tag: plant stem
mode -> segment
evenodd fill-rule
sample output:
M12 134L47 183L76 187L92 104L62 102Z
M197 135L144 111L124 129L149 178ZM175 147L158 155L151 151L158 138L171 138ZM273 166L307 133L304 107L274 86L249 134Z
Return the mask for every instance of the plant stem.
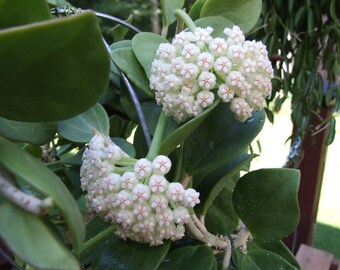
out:
M184 22L187 25L188 29L192 32L194 32L196 28L196 26L190 16L184 11L180 9L176 9L174 12L175 17L179 20Z
M85 242L83 246L82 251L83 252L91 248L99 242L103 240L107 237L111 235L111 234L115 232L116 228L112 226L110 226L101 232L97 234L97 235Z
M162 110L159 116L154 135L146 158L151 161L158 155L160 146L162 141L164 132L167 122L168 117L165 114L163 110Z

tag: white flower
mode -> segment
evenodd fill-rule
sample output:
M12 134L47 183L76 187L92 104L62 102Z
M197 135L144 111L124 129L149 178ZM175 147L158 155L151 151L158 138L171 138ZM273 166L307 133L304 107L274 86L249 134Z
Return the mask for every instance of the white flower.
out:
M176 50L174 46L168 43L161 43L159 47L156 52L156 55L160 56L161 59L170 59L175 56L175 50Z
M203 71L198 78L199 86L204 89L206 90L210 90L210 89L214 88L214 87L216 83L216 77L213 73L205 71Z
M201 91L197 96L197 100L200 105L204 108L205 108L213 104L214 100L214 96L215 97L213 93L209 91L205 90L203 91Z
M151 207L157 212L159 212L163 210L168 208L168 202L167 198L163 195L151 195L150 202Z
M125 209L127 207L131 205L132 201L131 194L128 192L124 190L123 190L119 192L116 197L115 205L120 207L121 209Z
M120 189L121 185L121 176L119 174L113 173L111 173L104 177L103 181L106 185L106 189L110 191L115 190L115 191Z
M224 101L222 102L227 102L231 101L234 97L234 93L235 94L232 88L229 87L228 84L221 84L219 87L219 88L217 93L219 97Z
M168 183L168 182L164 176L160 175L152 175L149 180L149 187L153 193L157 192L161 193L165 191L167 187Z
M211 54L207 52L202 52L204 53L199 54L197 58L197 64L200 69L206 71L210 70L214 65L214 56Z
M252 110L250 106L246 101L245 99L241 98L234 98L231 102L231 112L232 110L235 114L235 118L243 122L247 120L252 114Z
M171 223L173 219L173 214L171 210L172 209L167 209L161 212L156 215L156 219L161 227L169 226Z
M183 207L184 206L179 206L173 210L174 221L176 224L180 224L182 225L188 222L190 218L190 216L187 208Z
M185 59L190 60L196 60L197 56L199 55L201 51L199 47L192 43L188 44L186 44L183 49L181 53L182 57L183 55Z
M150 212L150 206L145 203L146 204L138 204L134 205L133 212L133 214L138 218L136 219L140 220L149 216Z
M191 188L185 190L184 194L184 198L183 203L184 205L190 207L194 207L195 205L200 203L199 197L200 193L195 190Z
M226 55L228 47L228 45L225 39L223 38L216 38L212 40L209 45L210 52L215 56L221 56Z
M214 71L218 74L222 75L222 76L229 73L231 70L232 65L231 61L226 57L225 56L217 58L214 64Z
M245 41L245 37L243 34L243 33L238 26L233 26L233 29L227 28L224 29L224 33L228 36L227 43L230 44L240 44L244 42Z
M204 28L197 27L194 32L196 44L198 47L202 49L203 48L205 44L209 44L212 40L213 38L209 35L213 32L213 28L210 27Z
M199 69L197 65L190 63L184 65L182 71L181 70L181 75L186 79L188 80L196 78L199 72Z
M166 90L177 90L181 84L182 81L181 80L179 77L173 74L168 74L170 75L166 75L164 79L164 85Z
M183 200L184 191L185 191L182 185L183 184L181 184L177 182L174 182L169 184L166 192L166 197L167 195L168 199L174 202L178 202Z
M177 58L171 59L171 72L175 74L180 75L180 71L181 71L185 63L185 62L182 57L175 57Z
M163 175L167 174L170 170L172 165L171 160L166 156L162 155L158 155L152 162L153 169L153 173L155 174L159 174Z
M136 173L132 172L126 172L122 175L121 180L121 187L124 189L131 190L138 182L138 181Z
M117 214L116 221L119 225L120 224L125 228L129 226L134 222L134 218L133 214L129 211L121 211Z
M230 84L232 87L235 86L241 87L243 83L245 80L245 79L240 72L236 71L233 71L228 75L227 80L226 82Z
M142 179L142 178L150 176L152 172L152 163L148 160L145 158L141 158L143 159L140 159L135 163L134 170L137 176L137 178Z
M133 201L137 201L140 203L142 203L150 198L150 191L149 187L143 184L139 183L132 189L132 199Z
M264 99L261 92L257 91L255 91L251 93L251 94L247 99L248 103L250 104L255 111L258 111L262 109L263 107Z

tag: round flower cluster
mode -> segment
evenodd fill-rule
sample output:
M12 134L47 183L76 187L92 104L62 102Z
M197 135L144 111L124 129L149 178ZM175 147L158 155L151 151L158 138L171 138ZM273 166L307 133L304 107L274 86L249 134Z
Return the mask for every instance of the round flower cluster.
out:
M184 224L188 222L190 217L188 209L193 207L200 202L198 192L191 188L185 190L183 185L177 182L169 183L164 175L171 170L171 161L167 156L159 155L152 162L144 158L138 160L131 158L108 138L97 132L90 142L83 154L80 174L82 190L87 191L86 199L88 208L97 213L107 221L114 223L117 227L116 234L124 240L128 238L137 242L148 243L152 246L163 244L163 239L177 240L183 237L185 231Z
M210 35L213 31L212 27L203 28L197 27L194 32L182 31L175 36L171 43L161 43L156 52L156 58L152 63L150 82L150 88L156 91L155 96L157 104L161 106L167 115L173 116L176 121L181 122L198 115L206 108L212 105L217 96L224 102L230 102L231 109L235 114L236 119L243 121L247 120L252 114L253 110L257 111L263 108L264 99L271 94L271 80L273 76L273 71L266 47L262 42L250 41L245 41L245 37L238 26L224 29L225 38L221 37L214 38Z

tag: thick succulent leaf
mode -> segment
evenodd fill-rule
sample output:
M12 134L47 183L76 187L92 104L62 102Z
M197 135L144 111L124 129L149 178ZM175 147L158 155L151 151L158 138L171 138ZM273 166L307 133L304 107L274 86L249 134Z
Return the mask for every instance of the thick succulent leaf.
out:
M92 129L95 129L106 136L110 135L109 134L109 119L107 114L104 108L99 104L97 104L85 112L81 114L67 120L60 121L58 125L58 130L61 136L71 141L77 142L81 142L86 143L90 141L94 134Z
M279 168L281 169L262 169L248 173L239 180L235 188L233 196L234 207L239 216L249 229L257 242L278 240L288 235L294 230L298 223L299 219L299 209L297 195L300 177L300 172L295 169Z
M159 270L185 270L190 269L201 270L205 270L214 269L215 259L211 248L204 245L198 246L188 246L181 248L175 250L167 255L160 266Z
M132 48L127 47L125 48L118 48L111 52L111 57L116 66L117 66L122 70L132 83L145 93L148 97L153 97L153 94L149 87L149 82L147 77L142 67L137 60Z
M18 146L4 138L0 137L0 164L19 179L24 181L45 195L51 197L56 205L60 210L68 226L73 244L75 253L80 252L85 235L85 230L81 214L75 201L70 193L59 177L58 177L40 161L21 149Z
M231 28L234 24L233 22L221 16L212 16L208 17L204 17L199 19L195 21L195 25L199 27L205 28L211 26L214 30L211 35L214 37L219 37L223 36L226 37L223 33L224 29L227 28Z
M0 117L0 135L1 135L13 141L30 143L36 145L42 145L52 140L57 132L57 122L44 122L40 123L26 122L15 121L7 119Z
M19 0L14 1L10 0L0 0L0 29L5 28L17 26L32 23L42 21L50 19L51 17L48 5L45 0L37 0L33 1Z
M18 257L37 269L79 270L79 266L77 261L75 258L59 240L41 218L22 209L6 200L3 200L0 204L0 212L1 216L0 223L0 236Z
M262 4L262 0L240 0L236 1L232 0L207 0L203 6L201 10L200 17L215 16L220 16L224 17L228 19L240 27L243 31L245 33L249 32L256 24L261 13Z
M160 246L154 247L150 247L147 245L140 244L136 242L128 241L124 241L116 237L111 240L110 245L103 251L101 255L93 264L93 268L97 270L106 270L127 269L131 270L148 269L157 269L160 264L167 253L170 246L170 242L166 242L166 243Z
M107 88L110 68L109 56L103 43L96 17L92 12L84 12L84 13L66 18L50 20L25 26L6 29L0 32L0 42L1 46L0 55L1 62L0 69L0 116L16 121L49 122L70 118L86 110L95 104Z
M201 10L203 6L207 0L196 0L192 6L189 12L189 16L194 20L196 20L200 18L200 16Z
M184 159L186 170L190 175L198 175L203 174L205 175L226 163L240 153L248 146L261 130L265 121L265 114L263 110L262 111L253 113L253 117L249 121L245 123L240 122L234 119L234 116L230 109L228 104L222 103L217 106L193 133L193 134L186 139L184 151L185 155Z
M178 9L182 9L185 1L183 0L161 0L161 4L163 19L163 25L171 25L172 23L176 21L176 17L174 15L174 10Z
M158 48L161 43L169 43L166 39L159 35L153 33L143 32L135 35L132 40L132 45L133 51L137 59L144 69L145 72L148 78L151 76L151 66L153 61L156 57L156 52Z
M220 102L216 101L211 106L198 116L194 118L193 118L167 135L163 141L161 145L159 150L160 154L167 155L170 153L189 136L193 133L208 116L217 106Z
M286 256L283 257L276 253L267 249L263 249L258 246L253 242L247 244L248 251L246 255L242 254L237 250L237 265L239 269L246 270L272 270L274 265L276 269L297 270L301 268L295 264L290 258L288 261Z

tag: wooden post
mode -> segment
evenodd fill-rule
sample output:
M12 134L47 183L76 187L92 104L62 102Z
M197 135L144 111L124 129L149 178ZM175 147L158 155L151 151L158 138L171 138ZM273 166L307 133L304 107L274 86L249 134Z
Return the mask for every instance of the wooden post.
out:
M321 190L323 176L327 151L326 141L329 129L327 128L312 137L310 131L305 137L302 146L303 155L301 163L298 165L301 172L301 179L298 196L300 209L300 221L295 232L287 238L284 241L294 254L301 244L311 245L313 241L315 227L318 207ZM323 119L327 119L331 114L331 110L324 105L321 110L320 115ZM319 118L315 117L311 123L316 127L320 122Z

